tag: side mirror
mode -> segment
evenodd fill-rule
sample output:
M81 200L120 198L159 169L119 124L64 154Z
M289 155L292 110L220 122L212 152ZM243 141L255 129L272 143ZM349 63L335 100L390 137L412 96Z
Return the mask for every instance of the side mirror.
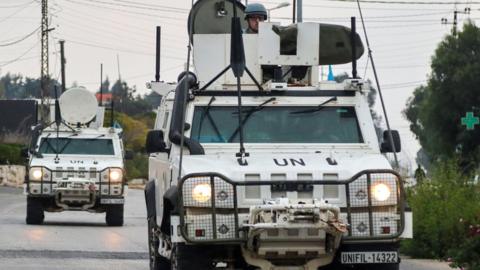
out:
M134 157L134 152L131 150L126 150L124 154L124 159L127 160L132 160Z
M383 141L381 144L381 152L384 153L393 153L394 149L390 141L390 138L388 130L383 132ZM399 132L396 130L391 130L393 140L393 144L395 147L396 153L401 152L401 142Z
M25 147L20 150L20 155L25 158L28 158L29 156L29 148L27 147Z
M152 130L148 132L146 140L146 150L148 154L161 152L165 152L169 151L166 148L166 144L164 140L164 135L163 131L159 130Z

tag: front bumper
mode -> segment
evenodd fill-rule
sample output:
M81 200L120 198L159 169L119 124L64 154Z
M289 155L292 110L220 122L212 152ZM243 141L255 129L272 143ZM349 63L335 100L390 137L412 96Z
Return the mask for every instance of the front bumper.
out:
M180 227L181 234L187 243L247 243L249 239L249 232L254 228L244 225L249 223L252 215L250 207L261 206L245 199L245 193L250 186L261 186L263 191L268 190L262 195L263 204L278 198L272 198L273 188L283 187L289 194L298 190L314 189L334 185L340 186L340 193L339 198L345 198L334 205L340 209L339 219L348 225L346 232L342 234L343 241L356 242L393 240L398 239L404 230L405 222L405 198L402 179L394 170L365 170L346 180L315 180L275 181L271 180L259 181L234 181L218 173L202 173L186 175L179 181L179 205ZM372 187L379 182L390 186L391 195L387 200L377 201L374 197ZM193 198L192 191L196 185L210 185L211 197L206 201L197 201ZM308 200L296 199L300 204L304 204ZM204 234L198 231L204 229Z
M38 197L53 198L57 206L66 209L79 209L86 210L100 204L123 204L123 197L125 190L125 186L123 182L117 182L113 183L104 178L109 174L109 168L102 171L84 171L62 170L51 170L42 166L42 171L43 178L39 181L30 181L27 178L25 193L30 196Z

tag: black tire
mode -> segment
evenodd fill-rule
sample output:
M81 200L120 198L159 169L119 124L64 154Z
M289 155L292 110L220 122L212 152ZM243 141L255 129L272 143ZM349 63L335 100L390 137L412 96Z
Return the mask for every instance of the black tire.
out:
M27 200L26 219L26 224L33 225L35 225L42 224L44 220L44 216L43 201L39 198L27 196Z
M148 220L148 234L149 254L150 270L170 270L171 266L169 260L164 257L159 255L158 253L159 241L158 237L153 233L153 230L155 226L156 221L153 218Z
M108 226L123 226L124 220L124 205L122 204L118 204L116 205L110 205L106 207L106 222Z
M399 270L400 268L400 264L375 264L371 265L366 265L362 268L360 269L369 270Z
M211 258L208 253L208 250L201 246L191 246L183 244L174 244L171 255L171 270L196 270L200 269L205 270L213 270L214 268Z

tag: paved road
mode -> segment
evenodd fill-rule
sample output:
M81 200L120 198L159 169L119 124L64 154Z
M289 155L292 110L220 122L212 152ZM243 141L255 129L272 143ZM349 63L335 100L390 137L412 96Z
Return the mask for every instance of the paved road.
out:
M106 227L104 220L104 214L96 214L79 212L46 213L45 224L39 226L25 225L25 198L20 190L11 188L0 187L0 270L6 269L17 270L81 270L85 269L94 270L114 269L119 270L148 270L146 227L143 192L139 190L129 190L126 198L125 217L125 225L121 227ZM401 270L446 270L451 269L443 263L424 260L408 260L402 262Z

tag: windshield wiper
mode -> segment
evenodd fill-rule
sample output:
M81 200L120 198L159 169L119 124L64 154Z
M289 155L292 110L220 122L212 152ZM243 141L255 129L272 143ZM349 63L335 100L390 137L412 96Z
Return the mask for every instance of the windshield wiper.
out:
M289 113L291 114L299 114L308 113L317 112L321 110L329 103L333 101L337 101L337 97L335 96L318 105L317 106L317 107L310 109L302 110Z
M57 152L57 155L63 153L63 152L70 143L72 141L71 139L67 141L60 151ZM67 137L65 138L68 139L70 138L78 135L78 133L75 133ZM58 141L58 138L57 139Z
M207 117L213 128L220 142L223 142L224 140L215 122L209 112L211 107L211 104L216 100L214 96L213 95L209 102L201 119L199 125L199 133L198 131L199 136L200 136L203 125L203 120L204 122L205 117Z
M245 112L248 114L245 117L242 122L242 126L244 126L249 119L254 113L262 110L265 106L267 104L277 99L273 97L271 98L257 106ZM240 127L239 125L230 137L229 136L228 142L232 142L238 133L240 129Z
M38 158L43 158L43 155L39 152L44 143L47 142L47 146L53 150L55 150L48 140L48 138L51 134L50 132L48 135L42 138L41 139L40 146L39 144L38 151L35 151L35 156Z

